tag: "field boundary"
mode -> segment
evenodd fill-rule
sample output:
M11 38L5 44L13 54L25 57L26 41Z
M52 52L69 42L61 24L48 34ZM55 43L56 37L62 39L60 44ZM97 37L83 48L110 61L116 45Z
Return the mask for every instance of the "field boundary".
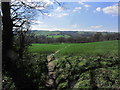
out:
M50 87L54 86L55 82L55 77L56 77L54 68L55 66L52 61L55 60L55 56L54 58L55 54L56 54L60 52L62 50L70 46L71 45L69 45L65 46L65 47L58 50L54 53L51 54L47 56L48 66L47 64L48 70L48 78L47 83L49 87Z

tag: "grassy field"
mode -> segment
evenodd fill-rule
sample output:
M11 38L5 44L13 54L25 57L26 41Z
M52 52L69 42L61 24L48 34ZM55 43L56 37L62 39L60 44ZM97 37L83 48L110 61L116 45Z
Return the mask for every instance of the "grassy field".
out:
M99 55L103 54L101 55L106 54L110 54L108 53L113 54L117 54L118 52L118 41L104 41L106 42L101 42L87 43L75 44L71 44L70 47L64 49L58 54L63 55L70 55L68 54L73 55Z
M70 43L72 44L67 43L63 44L65 43L61 44L32 44L31 48L30 46L30 51L34 53L46 53L48 54L56 52L57 50L61 50L55 55L61 56L70 55L85 55L89 56L93 55L92 56L96 55L111 54L117 54L118 52L118 41L116 40L114 41L106 41L100 42L84 43Z
M32 44L31 48L30 46L30 51L34 53L47 53L48 54L53 53L60 49L65 47L65 46L69 44Z

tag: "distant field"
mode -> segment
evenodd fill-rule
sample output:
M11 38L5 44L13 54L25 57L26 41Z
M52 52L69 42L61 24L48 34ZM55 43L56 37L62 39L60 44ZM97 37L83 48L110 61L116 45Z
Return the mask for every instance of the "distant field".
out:
M84 37L89 37L93 36L98 32L90 32L86 31L88 32L84 31L53 31L39 30L33 30L32 33L34 33L35 36L42 36L40 35L50 37L54 36L53 37L53 38L62 37L60 36L66 35L70 37L76 37L74 38L78 37L77 38L81 36ZM109 34L107 35L116 34L114 32L101 32L101 33L103 36Z
M88 56L100 54L100 55L103 54L109 54L107 53L113 54L117 54L118 52L118 41L116 40L114 41L107 41L101 42L85 43L76 43L78 44L74 43L70 44L69 43L65 44L32 44L31 48L30 46L30 51L34 53L48 53L46 54L57 52L55 51L60 50L56 55L60 56L69 55L86 55Z
M53 31L37 31L33 33L37 36L45 35L43 36L46 36L52 34L59 34L61 32Z
M61 38L59 37L69 38L71 36L67 35L50 35L46 37L53 38Z

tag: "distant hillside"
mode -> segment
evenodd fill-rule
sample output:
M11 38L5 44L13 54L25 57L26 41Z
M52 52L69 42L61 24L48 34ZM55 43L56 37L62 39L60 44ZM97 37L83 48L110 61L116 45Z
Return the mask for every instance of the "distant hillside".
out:
M57 38L61 37L70 38L70 37L74 38L83 37L89 37L93 36L98 32L94 32L80 31L50 31L38 30L34 30L31 32L35 34L35 36L46 36L50 38ZM101 32L101 33L103 36L108 34L112 34L116 32Z
M54 35L60 34L60 32L58 31L39 31L37 30L33 31L35 30L31 31L37 36L44 35L42 36Z

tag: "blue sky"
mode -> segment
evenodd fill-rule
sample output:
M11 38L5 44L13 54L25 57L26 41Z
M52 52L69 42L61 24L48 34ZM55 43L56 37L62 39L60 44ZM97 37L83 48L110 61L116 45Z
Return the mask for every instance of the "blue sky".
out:
M117 2L82 2L78 1L80 2L65 2L63 6L64 7L62 7L57 4L52 3L53 9L48 9L49 11L49 13L45 13L45 15L41 15L40 11L39 13L38 11L37 16L35 20L32 21L36 24L32 24L31 29L34 30L48 30L53 31L57 30L64 31L100 31L117 32L118 30L118 7Z

